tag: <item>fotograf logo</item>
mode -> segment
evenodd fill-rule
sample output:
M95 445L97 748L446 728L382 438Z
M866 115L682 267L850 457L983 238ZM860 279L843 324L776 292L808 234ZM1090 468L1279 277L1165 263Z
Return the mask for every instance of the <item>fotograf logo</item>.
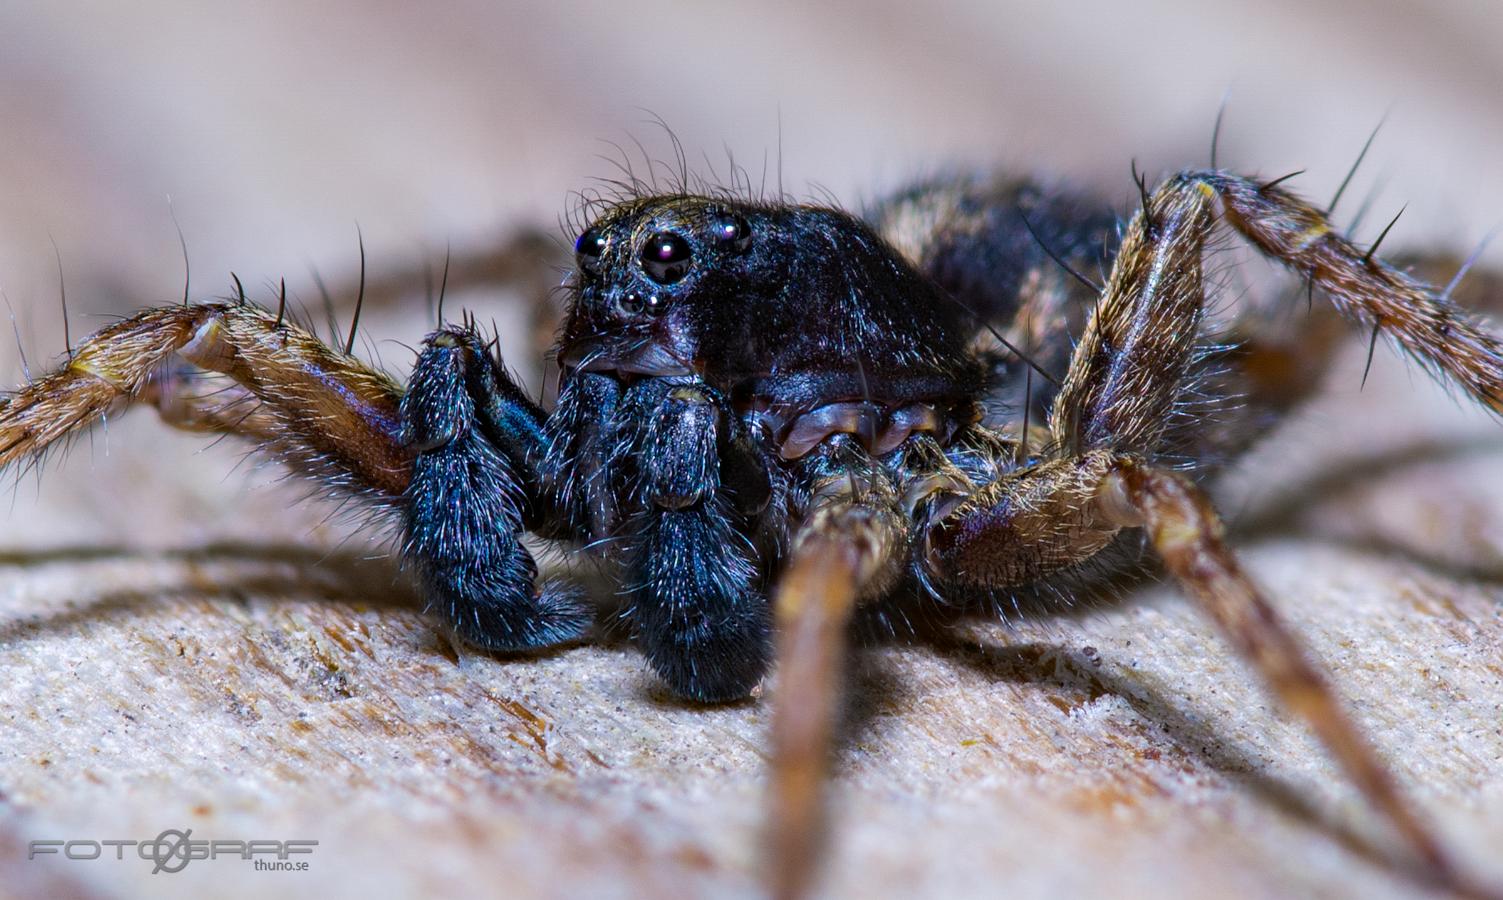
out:
M318 840L209 840L192 838L193 829L165 829L153 839L141 840L113 839L33 840L28 845L28 861L47 856L59 856L66 859L85 861L102 859L112 855L118 860L134 857L152 864L151 874L181 872L191 861L204 860L235 859L252 862L256 871L294 872L308 870L311 864L307 858L318 844Z

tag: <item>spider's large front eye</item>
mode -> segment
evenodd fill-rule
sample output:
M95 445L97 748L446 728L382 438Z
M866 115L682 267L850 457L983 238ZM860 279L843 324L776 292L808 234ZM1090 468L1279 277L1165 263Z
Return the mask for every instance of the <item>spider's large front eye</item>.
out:
M738 255L744 253L750 248L752 240L752 232L750 224L740 215L727 215L716 220L712 228L715 239L718 245L725 248Z
M671 232L660 232L650 237L640 251L639 258L644 272L654 281L660 284L671 284L683 279L689 270L692 253L689 243L682 237Z
M592 227L582 233L578 238L575 246L577 266L582 270L592 273L598 273L600 258L606 246L606 237L598 228Z

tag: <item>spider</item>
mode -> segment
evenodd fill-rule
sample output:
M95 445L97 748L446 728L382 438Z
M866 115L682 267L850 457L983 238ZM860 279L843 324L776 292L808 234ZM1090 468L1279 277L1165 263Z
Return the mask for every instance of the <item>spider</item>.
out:
M406 387L341 347L326 344L285 314L237 298L144 309L71 347L66 365L19 388L0 409L0 467L28 460L126 402L152 404L170 426L247 438L294 470L367 502L393 522L433 614L466 643L500 654L524 654L588 639L595 608L564 582L540 578L524 534L581 546L615 567L626 599L620 614L648 662L669 690L690 701L721 704L749 696L777 662L769 820L771 891L784 898L807 893L818 866L826 778L845 649L854 641L909 635L974 615L1008 616L1034 600L1090 591L1153 557L1265 678L1273 695L1309 725L1373 806L1397 829L1426 877L1458 892L1487 892L1463 874L1335 700L1327 678L1228 549L1204 485L1312 390L1334 347L1342 316L1371 328L1493 411L1503 413L1503 346L1451 299L1342 237L1325 212L1283 187L1219 169L1173 174L1153 189L1139 176L1140 206L1123 224L1094 196L1021 178L960 176L924 181L874 204L862 214L702 185L661 192L632 178L619 195L587 204L556 353L561 373L552 411L528 398L469 318L441 326L424 339ZM1213 326L1206 255L1227 227L1327 298L1292 335L1243 307ZM225 380L225 389L207 397L187 389L197 372ZM1110 268L1102 286L1078 273L1100 263Z

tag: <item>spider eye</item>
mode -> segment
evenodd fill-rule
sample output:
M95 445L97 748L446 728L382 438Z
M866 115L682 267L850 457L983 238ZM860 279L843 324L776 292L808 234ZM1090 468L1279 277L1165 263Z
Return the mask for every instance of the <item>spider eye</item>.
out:
M742 217L738 215L722 217L713 226L713 234L718 245L738 255L744 253L750 248L752 240L752 233L750 224Z
M659 232L649 238L640 251L639 258L644 272L655 282L666 285L679 281L688 274L692 253L689 243L682 237L671 232Z
M622 313L632 317L640 316L644 314L654 316L662 314L667 305L666 300L656 293L644 294L637 291L628 291L617 300L617 307Z
M606 237L598 228L592 227L582 233L575 242L576 265L582 270L592 273L597 273L599 269L599 261L606 244Z

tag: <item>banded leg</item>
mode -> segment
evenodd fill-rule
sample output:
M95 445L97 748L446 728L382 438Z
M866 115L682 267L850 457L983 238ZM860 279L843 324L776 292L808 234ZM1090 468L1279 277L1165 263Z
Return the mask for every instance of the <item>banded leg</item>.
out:
M56 441L89 426L117 404L144 399L176 408L194 423L188 427L232 432L257 440L300 472L320 477L325 483L390 505L399 500L407 485L411 460L399 441L400 388L392 379L321 343L314 336L262 309L248 305L204 304L149 309L104 328L72 349L70 363L21 387L0 408L0 468L40 453ZM212 423L207 404L193 404L195 415L165 396L163 382L151 380L176 355L205 370L226 376L259 405L253 417L238 424L226 414Z
M1142 453L1158 452L1169 415L1184 389L1204 306L1200 259L1217 214L1269 256L1313 280L1341 313L1391 336L1421 364L1454 380L1479 402L1496 412L1503 412L1503 343L1482 329L1477 321L1443 292L1427 286L1358 249L1334 231L1322 212L1286 191L1222 172L1187 172L1170 179L1151 196L1127 228L1109 283L1081 340L1051 417L1051 426L1065 454L1100 446Z
M523 485L539 485L536 470L542 451L542 414L504 374L473 331L447 329L431 334L421 351L401 407L404 443L415 455L404 504L405 553L420 575L429 603L465 641L488 650L514 652L553 646L585 637L593 622L593 613L584 599L558 584L537 585L537 566L520 539L539 497L529 495Z

